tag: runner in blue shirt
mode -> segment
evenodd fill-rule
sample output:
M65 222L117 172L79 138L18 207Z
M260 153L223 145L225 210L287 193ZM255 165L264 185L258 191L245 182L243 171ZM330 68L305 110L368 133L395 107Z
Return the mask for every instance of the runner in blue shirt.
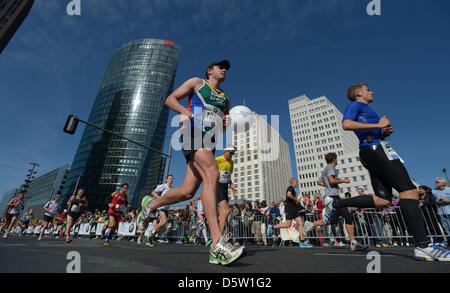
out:
M373 102L373 92L364 84L358 84L349 88L347 96L351 102L346 108L342 123L344 130L354 131L360 141L360 161L369 172L375 196L358 196L350 199L332 200L325 201L324 219L329 218L337 208L347 207L368 208L387 208L391 205L393 188L400 193L400 206L410 232L414 236L415 244L414 256L417 260L434 261L450 261L450 252L444 249L441 245L429 242L426 235L424 221L419 206L418 190L411 180L401 158L384 139L394 132L391 122L386 116L381 118L368 105Z

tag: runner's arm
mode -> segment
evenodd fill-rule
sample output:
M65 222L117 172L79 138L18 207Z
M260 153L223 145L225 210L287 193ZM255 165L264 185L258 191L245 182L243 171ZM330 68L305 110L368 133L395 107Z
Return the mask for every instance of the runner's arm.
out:
M223 121L223 127L222 131L225 132L226 132L227 127L231 124L232 120L231 122L231 117L229 115L230 106L229 104L224 114Z
M349 179L340 180L341 179L337 179L333 176L332 175L328 176L328 180L330 183L331 184L335 184L348 183L348 181L347 180Z
M165 102L166 106L167 106L172 110L180 114L184 115L188 117L193 118L193 113L187 110L184 106L179 103L179 99L180 100L193 93L195 89L200 87L203 81L199 78L191 78L178 88L171 94L167 98Z
M84 197L83 200L84 202L84 206L87 207L88 207L88 202L86 197Z
M74 198L74 195L72 195L67 202L67 206L71 206L70 205Z
M374 129L385 128L391 126L389 119L386 118L386 117L382 117L378 123L372 124L361 123L353 120L348 119L343 121L342 123L343 129L349 131L347 130L355 131L370 130Z
M15 202L17 198L15 198L11 199L8 203L7 206L14 206L18 204L14 203Z
M287 193L287 197L288 197L295 201L296 202L298 203L296 204L301 204L300 201L300 200L293 196L291 192L289 190Z
M161 197L157 194L156 190L153 190L151 194L157 199Z

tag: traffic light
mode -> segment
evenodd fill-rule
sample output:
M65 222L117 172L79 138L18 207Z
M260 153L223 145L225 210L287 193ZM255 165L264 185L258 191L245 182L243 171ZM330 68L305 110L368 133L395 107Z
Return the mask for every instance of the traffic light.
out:
M64 128L64 132L68 133L72 135L75 133L78 123L79 122L78 117L77 117L73 115L69 115L65 124Z

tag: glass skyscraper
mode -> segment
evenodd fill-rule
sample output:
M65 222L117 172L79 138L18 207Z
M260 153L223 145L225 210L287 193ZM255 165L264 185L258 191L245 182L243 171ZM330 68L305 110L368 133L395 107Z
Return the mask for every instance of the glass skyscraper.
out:
M172 92L180 47L172 41L152 39L142 39L126 43L114 53L105 73L101 86L89 116L88 121L126 137L162 151L166 132L169 110L164 103L167 96ZM128 200L133 207L137 207L145 189L150 189L160 182L165 161L161 155L133 143L109 134L90 126L86 126L72 164L69 176L63 192L64 201L74 193L76 185L85 189L89 204L89 210L97 209L104 210L111 199L110 194L119 188L121 183L128 183Z

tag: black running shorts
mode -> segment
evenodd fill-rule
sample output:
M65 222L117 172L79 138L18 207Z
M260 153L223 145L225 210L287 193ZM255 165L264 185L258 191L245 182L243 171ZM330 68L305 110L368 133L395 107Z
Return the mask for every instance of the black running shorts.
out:
M73 218L73 222L75 222L79 218L81 214L80 213L76 213L68 212L67 215Z
M393 187L398 193L415 189L417 188L412 182L406 169L399 159L395 160L389 160L384 151L381 145L376 146L364 146L360 148L360 159L362 164L369 172L372 184L375 195L386 200L391 201L392 199L392 191Z
M7 221L11 221L13 217L17 217L20 215L18 214L11 214L7 213L6 215L6 219Z
M113 217L115 219L116 223L120 221L121 216L113 214L114 213L110 213L109 212L108 217Z
M225 200L227 202L229 201L228 192L228 183L218 183L216 189L216 195L217 203L221 203L220 202Z
M330 219L330 224L336 225L337 224L340 217L341 217L345 220L345 224L350 225L354 224L353 223L353 220L350 212L349 212L347 207L343 207L341 208L337 208L335 212L331 218ZM331 196L334 200L338 200L341 198L338 196Z
M45 222L52 223L54 218L54 217L49 216L45 215L44 214L43 219Z
M208 137L205 139L206 133L199 130L195 131L193 127L189 128L183 129L181 131L180 141L182 145L182 150L187 162L188 163L191 158L196 151L200 149L205 148L211 149L214 156L215 152L215 138L213 137L212 139ZM188 140L184 141L184 137L187 135L190 136L190 141ZM208 143L205 146L203 143L205 141ZM201 135L201 140L200 138Z
M299 217L302 217L302 214L301 209L297 208L287 208L285 209L286 213L286 220L294 220Z

